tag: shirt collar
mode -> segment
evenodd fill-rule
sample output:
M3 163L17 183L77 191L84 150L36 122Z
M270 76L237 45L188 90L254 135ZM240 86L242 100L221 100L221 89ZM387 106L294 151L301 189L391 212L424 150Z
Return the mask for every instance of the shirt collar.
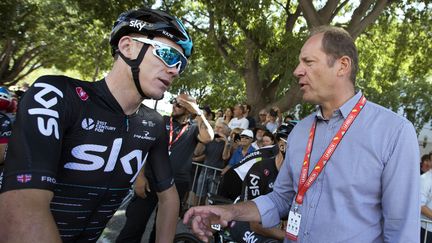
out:
M345 120L350 113L353 108L357 103L361 97L362 96L362 92L360 91L358 91L354 96L347 101L336 111L337 113L342 115ZM325 120L325 119L322 113L321 108L320 106L317 106L317 112L316 117L321 120Z

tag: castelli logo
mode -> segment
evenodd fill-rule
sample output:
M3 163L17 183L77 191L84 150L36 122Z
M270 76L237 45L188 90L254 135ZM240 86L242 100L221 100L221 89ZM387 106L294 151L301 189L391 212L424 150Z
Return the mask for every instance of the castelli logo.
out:
M87 93L86 93L82 87L76 87L76 91L78 95L82 101L86 101L89 97Z

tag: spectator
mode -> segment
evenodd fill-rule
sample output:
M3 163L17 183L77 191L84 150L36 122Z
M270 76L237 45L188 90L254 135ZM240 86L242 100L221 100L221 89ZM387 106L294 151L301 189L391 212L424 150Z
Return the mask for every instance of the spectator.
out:
M217 110L217 111L215 115L215 121L219 120L219 118L220 118L224 119L223 118L224 113L222 109L221 109Z
M204 159L204 165L222 169L225 165L225 161L229 160L230 154L230 148L228 145L228 138L230 131L229 127L225 123L218 121L215 125L215 139L209 143L205 145L203 151L195 152L201 154L196 160ZM213 185L209 182L215 177L219 177L219 173L215 174L213 170L208 170L202 169L199 176L196 191L196 195L199 199L200 202L204 199L204 197L210 190ZM197 205L201 203L194 203Z
M431 156L428 154L426 154L421 157L420 168L420 173L421 175L429 171L432 167L432 163Z
M432 171L430 169L421 175L420 182L420 195L421 215L421 219L429 221L432 221ZM421 222L420 238L420 242L432 243L432 223ZM422 162L424 157L430 155L422 155ZM425 239L425 234L427 233L426 242Z
M272 146L273 146L275 142L275 138L273 134L274 133L272 133L268 131L264 132L262 141L263 147Z
M229 168L238 163L248 154L256 150L251 146L253 139L253 132L250 130L246 129L241 132L240 137L239 147L235 150L230 159L228 164L223 170L221 174L224 175Z
M226 109L223 117L219 118L219 120L227 124L227 126L233 117L234 111L233 113L233 108L229 107L227 108Z
M258 125L257 125L255 129L255 140L252 144L252 145L254 148L256 150L262 147L263 147L263 136L266 131L269 131L264 127L266 126Z
M267 118L266 127L271 133L275 133L277 129L280 125L280 121L282 121L279 119L280 113L279 108L275 107L270 110L271 111L267 114Z
M244 107L245 112L244 113L244 117L248 120L249 124L248 129L249 129L253 130L256 126L256 122L254 118L249 114L251 110L251 106L249 104L245 104Z
M238 104L234 106L234 116L228 124L228 125L230 128L231 129L239 128L246 129L248 128L249 124L248 120L244 117L244 109L243 105L239 104Z
M366 100L360 91L356 93L355 82L358 65L358 56L354 41L346 30L341 28L324 26L314 29L302 48L299 57L299 64L293 74L298 78L304 101L318 105L318 110L298 123L289 135L286 159L281 168L272 192L249 201L231 205L193 207L184 215L184 223L192 219L192 230L200 239L206 241L211 233L209 221L213 224L220 223L223 227L233 220L256 222L261 222L263 227L271 227L278 224L281 216L288 216L287 237L283 242L385 242L394 243L419 242L420 215L419 198L419 150L416 133L413 124L406 119L381 106Z
M267 121L267 117L268 113L266 109L261 109L259 113L258 122L259 125L266 126Z
M194 149L198 142L205 144L211 141L214 135L213 130L207 120L203 113L198 107L194 98L186 94L181 94L172 100L172 112L171 116L164 116L165 127L168 137L168 151L172 170L174 175L174 179L180 201L182 201L190 187L190 173L192 165L192 156ZM158 202L158 198L153 184L149 184L149 181L153 181L155 176L151 169L147 168L139 173L134 186L134 195L126 209L126 222L115 242L122 242L129 243L135 242L139 243L146 228L148 221ZM156 229L154 224L150 237L150 242L156 242ZM189 119L195 114L195 122Z

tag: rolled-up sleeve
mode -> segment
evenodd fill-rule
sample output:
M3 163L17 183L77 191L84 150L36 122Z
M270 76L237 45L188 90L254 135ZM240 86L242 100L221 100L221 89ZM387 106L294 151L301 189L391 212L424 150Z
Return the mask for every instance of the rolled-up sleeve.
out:
M280 219L285 216L288 215L295 192L294 193L293 186L292 173L289 172L289 160L288 156L287 156L279 172L272 192L268 194L258 197L253 200L256 204L260 214L261 218L262 225L265 227L273 227L280 223Z

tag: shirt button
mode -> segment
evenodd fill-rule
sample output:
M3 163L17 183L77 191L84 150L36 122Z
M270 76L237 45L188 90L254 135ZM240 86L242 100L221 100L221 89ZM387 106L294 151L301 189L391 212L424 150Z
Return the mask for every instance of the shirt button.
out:
M314 208L314 204L312 204L311 203L310 208Z

